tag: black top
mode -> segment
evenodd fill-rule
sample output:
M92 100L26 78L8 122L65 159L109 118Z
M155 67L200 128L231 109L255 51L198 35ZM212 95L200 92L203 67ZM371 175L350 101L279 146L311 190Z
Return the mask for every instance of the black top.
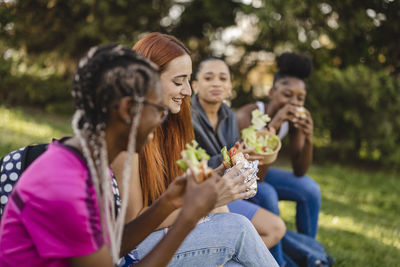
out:
M239 140L239 133L237 120L234 112L225 104L223 102L218 112L218 123L215 131L198 99L198 95L194 95L191 100L191 113L193 126L196 140L199 144L199 146L206 150L211 157L208 164L211 168L217 168L222 162L222 155L220 151L226 145L228 150L234 146L235 142Z

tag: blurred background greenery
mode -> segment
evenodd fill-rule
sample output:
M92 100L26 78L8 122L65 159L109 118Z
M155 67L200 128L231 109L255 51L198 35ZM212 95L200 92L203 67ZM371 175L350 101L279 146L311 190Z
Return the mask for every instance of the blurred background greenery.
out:
M351 1L315 0L146 0L0 0L0 157L14 149L33 143L49 142L52 138L72 134L69 125L73 107L69 89L77 60L90 46L112 42L131 46L147 32L158 31L175 35L192 50L194 65L207 55L223 56L231 67L234 79L234 94L231 107L236 108L257 99L265 99L272 84L275 56L285 51L304 53L312 58L315 70L308 80L308 95L306 105L313 115L315 127L315 163L309 173L321 186L323 199L318 239L326 245L335 257L339 266L396 266L400 261L400 207L398 199L400 155L400 0L355 0ZM289 227L294 230L294 208L291 203L282 202L282 215ZM277 162L284 167L290 167L284 162Z
M309 55L313 60L314 72L308 81L308 97L306 105L312 112L315 122L315 158L319 161L333 160L337 162L388 168L399 171L400 153L400 112L400 0L339 1L327 0L284 1L276 0L152 0L148 1L130 0L72 0L68 1L54 0L0 0L0 103L9 106L35 106L52 113L71 114L72 106L69 90L71 78L77 59L91 46L111 42L120 43L131 46L147 32L158 31L173 34L186 43L193 53L194 65L202 58L211 54L224 57L232 68L235 90L232 106L236 108L251 101L265 98L272 83L272 74L276 69L274 57L284 51L294 51Z

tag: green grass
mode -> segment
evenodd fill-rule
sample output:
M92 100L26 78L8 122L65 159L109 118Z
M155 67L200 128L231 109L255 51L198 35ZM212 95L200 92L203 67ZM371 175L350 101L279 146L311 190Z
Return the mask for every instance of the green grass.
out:
M382 171L367 171L335 165L333 166L313 166L307 174L313 178L320 184L322 195L322 208L319 221L319 230L317 239L322 242L336 259L335 266L400 266L400 209L399 198L400 176ZM281 213L289 229L295 229L294 223L295 209L295 204L287 201L280 203Z
M61 117L46 113L42 111L31 109L27 109L15 108L11 109L4 106L0 105L0 157L18 148L32 144L50 142L52 138L59 138L66 135L71 135L72 131L70 124L70 117Z
M319 223L319 230L317 239L322 242L336 259L335 266L400 266L400 206L399 201L400 177L385 171L369 171L336 165L321 165L312 167L307 174L313 178L320 184L322 192L322 208ZM18 109L10 109L0 105L0 157L10 151L32 143L49 142L52 137L60 137L71 134L70 123L70 118L51 115L37 110ZM280 207L282 216L286 222L289 229L294 229L294 221L295 207L293 202L281 202Z

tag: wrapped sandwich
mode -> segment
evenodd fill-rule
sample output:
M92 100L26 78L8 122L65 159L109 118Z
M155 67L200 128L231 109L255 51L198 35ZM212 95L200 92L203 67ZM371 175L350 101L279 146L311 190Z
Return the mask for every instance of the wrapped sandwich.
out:
M199 183L203 182L205 179L209 178L212 174L212 169L208 167L207 163L210 157L203 148L198 147L198 143L194 140L190 144L186 144L186 149L180 152L182 157L176 162L181 169L185 172L189 167L193 170L196 181Z
M227 170L226 169L225 173L231 171L232 167L241 162L245 163L244 164L243 168L238 172L236 176L238 176L250 168L251 172L246 178L244 182L245 183L246 183L251 180L253 180L253 182L248 190L248 191L252 191L253 193L249 198L254 196L256 194L257 190L257 184L258 176L257 178L258 168L258 160L248 162L241 151L240 153L236 147L232 147L229 151L229 153L227 149L225 145L221 151L223 158L223 164Z

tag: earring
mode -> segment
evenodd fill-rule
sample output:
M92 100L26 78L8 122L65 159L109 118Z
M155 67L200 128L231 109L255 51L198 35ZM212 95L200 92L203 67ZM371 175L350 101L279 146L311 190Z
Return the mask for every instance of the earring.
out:
M126 124L130 125L131 124L131 120L129 119L127 119L125 120Z

